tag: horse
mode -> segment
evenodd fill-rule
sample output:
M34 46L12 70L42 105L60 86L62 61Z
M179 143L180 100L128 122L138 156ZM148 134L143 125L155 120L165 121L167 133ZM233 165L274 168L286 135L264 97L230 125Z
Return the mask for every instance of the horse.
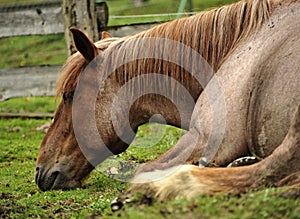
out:
M135 35L121 38L106 37L94 44L83 32L76 28L71 28L75 45L78 52L70 57L63 68L58 84L57 95L62 97L52 123L41 144L36 166L35 181L39 188L44 191L54 189L69 189L80 187L86 176L98 165L110 156L121 153L127 149L132 141L139 126L152 120L188 130L171 149L153 161L144 164L139 167L131 182L132 186L125 195L141 192L149 197L161 200L168 200L176 197L191 198L204 194L212 194L242 192L261 186L300 186L300 180L300 79L299 75L300 39L300 0L242 0L236 3L158 25ZM246 156L253 156L259 161L250 165L224 168L235 160Z

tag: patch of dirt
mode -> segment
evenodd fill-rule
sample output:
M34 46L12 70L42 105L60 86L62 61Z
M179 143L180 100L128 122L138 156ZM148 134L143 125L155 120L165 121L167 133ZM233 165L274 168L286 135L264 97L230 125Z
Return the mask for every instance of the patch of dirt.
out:
M8 198L8 197L5 193L5 198L8 199L7 202L3 203L0 203L0 218L10 218L10 215L12 211L15 213L23 214L26 210L26 208L25 207L18 204L12 199ZM2 195L0 196L3 196L3 192Z
M15 195L11 194L3 192L2 192L0 196L0 199L9 199L13 200L14 199L19 199L22 197Z
M22 127L16 126L17 127L10 128L9 131L10 132L16 133L22 131L23 130Z

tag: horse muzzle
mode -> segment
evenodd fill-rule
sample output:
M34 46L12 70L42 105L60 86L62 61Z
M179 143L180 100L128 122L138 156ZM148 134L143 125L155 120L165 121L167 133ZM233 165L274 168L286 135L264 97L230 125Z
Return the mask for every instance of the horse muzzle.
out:
M73 180L68 178L66 174L58 167L48 168L41 166L43 165L39 165L36 167L35 176L35 181L38 187L43 191L52 190L56 190L60 189L65 190L76 188L81 186L81 182L79 181Z

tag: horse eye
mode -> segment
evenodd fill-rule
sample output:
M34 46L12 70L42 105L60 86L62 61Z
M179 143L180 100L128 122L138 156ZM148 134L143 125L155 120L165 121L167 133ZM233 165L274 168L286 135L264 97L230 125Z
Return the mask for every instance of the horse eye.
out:
M71 102L72 102L74 94L74 91L70 91L72 92L64 92L63 95L63 99L64 103Z
M67 99L67 95L65 91L63 94L63 97L64 103Z

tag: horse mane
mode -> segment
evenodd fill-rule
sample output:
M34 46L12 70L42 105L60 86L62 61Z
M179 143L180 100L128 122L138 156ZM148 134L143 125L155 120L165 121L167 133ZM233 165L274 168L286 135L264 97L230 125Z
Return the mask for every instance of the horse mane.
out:
M69 93L75 90L76 87L81 73L85 68L88 64L82 55L78 52L76 52L68 58L61 71L61 74L57 83L57 92L56 96L58 97L64 93ZM110 38L103 40L99 41L95 43L96 47L100 49L102 51L106 49L111 43L118 40L120 38L116 38L112 37L114 38Z
M204 59L208 62L215 71L221 66L225 57L230 54L231 51L239 45L239 43L261 27L264 21L268 19L271 12L271 5L270 0L242 0L242 1L208 11L189 17L175 20L155 27L151 30L141 33L136 37L160 37L178 41L192 48L201 54Z
M143 53L143 49L140 45L132 45L132 39L136 39L137 44L144 38L161 38L168 39L183 43L199 53L205 59L215 72L219 69L222 64L240 43L258 30L269 17L272 11L273 6L277 0L242 0L242 1L198 14L190 17L178 19L159 25L130 37L115 39L116 43L106 46L104 61L113 65L114 60L120 59L127 60L127 57L137 53ZM59 80L57 93L69 92L75 90L78 80L80 74L87 65L83 57L78 52L68 59L63 69L62 74ZM132 78L138 74L144 74L141 69L146 67L140 67L136 65L144 61L139 62L130 63L117 70L115 76L118 80L124 82ZM173 77L178 77L178 66L168 64L158 63L156 60L146 62L147 72L155 72L159 67L164 73L169 74ZM123 47L123 52L118 52L114 57L108 54ZM280 3L286 0L281 0Z

